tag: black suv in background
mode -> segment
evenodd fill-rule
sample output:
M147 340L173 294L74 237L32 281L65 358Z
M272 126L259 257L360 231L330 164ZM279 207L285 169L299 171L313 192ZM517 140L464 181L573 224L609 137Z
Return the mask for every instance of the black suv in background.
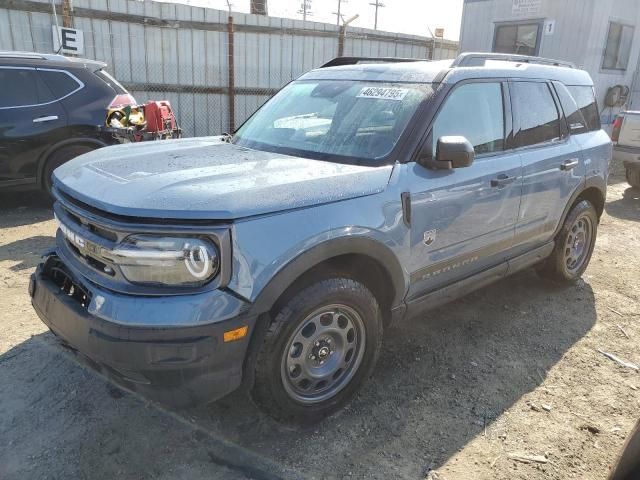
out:
M135 104L135 99L112 77L104 70L106 64L98 61L47 54L0 51L0 188L23 186L35 186L50 192L51 173L56 167L83 153L114 143L112 136L101 129L108 107Z

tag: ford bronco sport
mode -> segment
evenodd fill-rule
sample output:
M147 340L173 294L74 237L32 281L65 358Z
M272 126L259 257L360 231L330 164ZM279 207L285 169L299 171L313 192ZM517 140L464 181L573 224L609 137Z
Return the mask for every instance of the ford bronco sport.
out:
M604 201L612 144L600 124L589 74L552 60L495 54L463 54L453 61L409 61L398 59L338 58L288 84L232 135L110 147L90 152L54 170L55 214L59 223L55 248L45 254L30 283L33 306L44 322L63 343L116 383L162 402L182 406L218 399L244 384L256 403L281 420L314 421L346 404L371 373L381 348L385 326L533 265L546 279L576 281L588 266ZM576 97L591 99L583 108Z

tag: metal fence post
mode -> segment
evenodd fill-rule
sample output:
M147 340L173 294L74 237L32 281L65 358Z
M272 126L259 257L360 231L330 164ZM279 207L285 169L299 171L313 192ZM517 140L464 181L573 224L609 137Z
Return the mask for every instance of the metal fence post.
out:
M346 27L345 25L341 25L339 29L338 46L338 52L337 56L342 58L344 51L344 45L345 39Z
M228 20L228 90L229 112L229 133L233 133L235 129L235 82L234 49L234 36L233 17L229 15Z

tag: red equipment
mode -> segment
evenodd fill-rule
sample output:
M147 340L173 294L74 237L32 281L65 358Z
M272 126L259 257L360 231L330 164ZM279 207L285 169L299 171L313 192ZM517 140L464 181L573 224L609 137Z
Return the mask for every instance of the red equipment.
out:
M182 133L169 102L164 100L162 101L149 101L143 105L129 104L119 107L108 109L104 130L112 134L115 139L122 143L181 138ZM119 97L125 97L121 95L116 98L110 107L114 104ZM128 98L123 98L122 101L129 100ZM126 95L132 100L132 96Z
M149 101L144 105L145 118L147 123L146 130L149 132L156 132L161 133L175 130L176 126L175 118L170 103L167 101Z

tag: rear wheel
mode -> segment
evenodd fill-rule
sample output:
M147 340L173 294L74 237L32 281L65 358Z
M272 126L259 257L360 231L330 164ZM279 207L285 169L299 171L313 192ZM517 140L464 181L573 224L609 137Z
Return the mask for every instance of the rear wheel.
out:
M88 152L94 150L94 147L87 145L71 145L69 146L63 147L53 152L46 161L43 172L42 185L47 194L51 196L52 180L52 174L55 169L70 160L80 155Z
M634 168L626 167L626 179L629 184L636 189L640 189L640 168Z
M365 286L354 280L342 278L334 278L321 281L301 291L285 304L276 315L266 335L257 359L255 381L251 397L271 415L281 420L307 423L319 420L342 407L351 400L364 380L370 375L380 351L382 336L382 319L376 299Z
M597 231L598 217L595 209L589 201L583 200L573 206L556 238L556 243L553 252L541 266L538 271L544 277L563 282L572 282L578 279L586 269L589 263L595 243Z

